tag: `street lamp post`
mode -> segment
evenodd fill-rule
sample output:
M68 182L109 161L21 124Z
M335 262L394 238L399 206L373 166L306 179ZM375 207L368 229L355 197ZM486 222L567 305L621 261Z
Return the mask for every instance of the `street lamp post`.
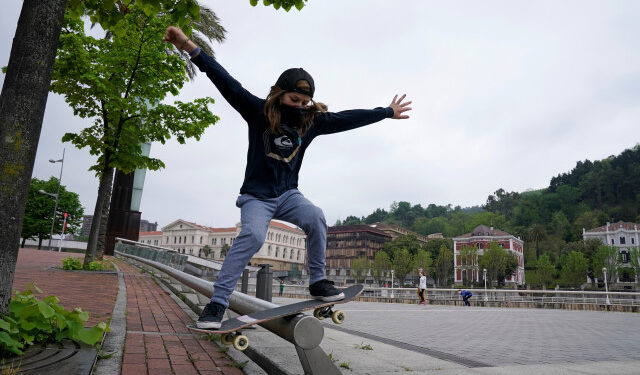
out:
M487 290L486 281L486 276L487 270L485 269L483 269L484 288L484 301L487 302L488 300Z
M63 147L63 154L62 159L56 160L50 159L49 162L52 163L61 162L61 168L60 172L58 189L56 194L52 194L44 192L45 191L40 190L40 192L55 197L55 202L52 221L50 232L50 238L48 244L48 250L51 250L51 244L53 233L56 215L59 197L60 188L64 162L65 149Z
M611 305L608 293L607 276L607 271L606 267L603 267L602 269L604 277L605 284L606 298L606 303L607 305Z
M391 270L391 298L394 298L394 270Z

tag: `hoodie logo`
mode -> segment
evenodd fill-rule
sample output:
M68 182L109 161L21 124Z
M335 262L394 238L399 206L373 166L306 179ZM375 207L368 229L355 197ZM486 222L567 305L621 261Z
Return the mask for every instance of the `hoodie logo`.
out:
M285 135L274 139L274 142L277 147L281 149L285 148L289 148L293 147L293 144L289 137Z

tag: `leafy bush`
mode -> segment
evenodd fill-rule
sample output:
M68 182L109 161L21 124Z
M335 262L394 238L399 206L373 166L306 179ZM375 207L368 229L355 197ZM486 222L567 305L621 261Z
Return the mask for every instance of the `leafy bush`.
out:
M84 267L86 269L84 270L95 271L102 271L104 268L101 262L93 261Z
M68 270L79 270L83 269L81 258L76 258L68 257L63 259L62 258L63 268L63 269Z
M12 298L9 310L9 316L0 315L0 356L4 357L8 353L21 355L24 348L34 344L60 341L64 339L69 339L82 342L90 345L94 345L100 342L108 327L103 321L90 328L85 328L83 323L89 319L89 313L78 308L68 311L58 304L59 300L56 296L48 296L42 300L38 300L31 289L32 288L39 293L43 292L32 283L24 292L19 292Z
M112 269L112 266L110 266L110 263L105 262L93 261L88 264L83 266L82 258L76 258L69 257L62 259L63 269L68 270L79 270L98 271L102 271L108 269Z

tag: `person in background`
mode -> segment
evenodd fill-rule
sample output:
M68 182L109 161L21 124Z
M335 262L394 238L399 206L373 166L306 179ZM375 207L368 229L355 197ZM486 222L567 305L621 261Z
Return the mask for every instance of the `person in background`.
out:
M458 292L458 294L462 296L464 303L465 306L471 306L469 300L472 296L472 293L468 291L459 289Z
M426 276L425 276L422 268L418 268L419 276L419 285L418 289L419 289L418 293L420 300L419 305L425 305L426 282Z

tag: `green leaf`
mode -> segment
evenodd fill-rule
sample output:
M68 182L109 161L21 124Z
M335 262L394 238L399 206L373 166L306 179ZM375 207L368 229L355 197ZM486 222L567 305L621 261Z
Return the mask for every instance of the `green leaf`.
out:
M0 348L5 348L9 351L13 353L18 355L22 355L24 353L19 349L24 348L24 345L18 341L14 340L8 333L4 332L0 332Z
M2 319L0 319L0 329L1 329L5 331L10 331L10 327L11 327L10 323Z
M38 308L41 314L47 319L52 318L55 314L55 310L52 308L47 304L41 301L38 301Z

